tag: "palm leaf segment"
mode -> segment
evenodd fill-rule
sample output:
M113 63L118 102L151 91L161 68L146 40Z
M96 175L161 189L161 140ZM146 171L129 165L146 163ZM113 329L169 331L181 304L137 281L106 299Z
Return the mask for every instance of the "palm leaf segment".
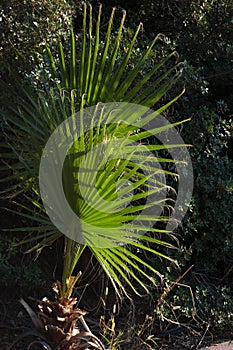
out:
M139 277L139 273L151 280L145 271L147 269L158 275L157 270L138 257L134 252L141 249L169 259L151 247L150 243L172 247L168 243L144 234L149 231L147 223L166 219L155 215L141 215L140 220L135 221L140 212L160 204L161 200L155 200L144 203L148 196L153 195L160 191L166 191L166 185L152 176L156 171L161 174L160 161L168 162L173 160L153 158L145 149L145 140L152 134L165 130L167 126L162 129L147 131L143 130L144 125L168 108L179 96L162 106L155 112L149 113L145 119L135 109L133 113L124 106L126 118L119 122L119 118L115 119L113 110L105 109L106 103L116 101L150 107L160 100L181 74L180 64L170 64L170 68L165 70L167 62L173 62L174 52L165 57L147 73L143 75L142 69L160 36L155 38L144 53L140 55L131 70L127 70L141 26L140 24L130 44L126 49L122 49L121 41L125 12L114 40L111 36L115 9L110 18L105 39L100 39L100 26L101 6L93 32L92 11L89 7L89 21L87 21L87 10L84 6L82 38L77 41L71 27L71 42L69 59L65 55L63 45L59 40L59 57L53 56L49 47L43 61L49 64L49 79L33 92L23 86L16 73L11 72L15 83L22 96L9 106L13 113L7 113L7 125L10 129L10 133L6 132L13 155L21 162L13 165L16 178L22 180L25 189L32 188L34 195L27 198L40 210L36 217L33 209L24 207L23 215L37 222L37 226L25 229L41 232L36 238L42 239L34 248L39 248L51 243L61 235L45 214L45 210L39 200L38 183L39 164L45 142L59 125L79 111L79 137L76 128L68 125L67 133L72 132L74 139L65 161L62 175L65 196L72 209L82 221L82 234L85 240L81 243L67 239L67 250L71 255L66 259L64 275L71 276L75 266L86 245L88 245L116 288L124 289L123 280L136 291L132 282L132 278L146 290L146 286ZM85 132L85 107L96 106L91 118L89 131ZM97 169L100 153L105 153L102 164L94 176L87 169ZM168 146L151 145L148 149L153 153ZM165 231L156 229L149 225L152 233L156 232L165 233ZM83 192L84 185L88 183L88 191ZM96 147L100 147L96 153L91 151ZM63 284L63 293L66 286L66 280ZM135 122L139 129L135 131ZM131 205L127 205L130 196ZM96 243L100 238L101 244Z

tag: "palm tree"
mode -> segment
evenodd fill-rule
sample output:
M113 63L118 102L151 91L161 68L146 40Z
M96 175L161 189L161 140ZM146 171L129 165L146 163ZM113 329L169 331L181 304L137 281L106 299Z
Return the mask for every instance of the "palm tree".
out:
M101 22L101 5L94 28L91 5L87 16L87 8L84 4L82 37L77 39L71 26L70 33L70 48L68 56L61 39L58 40L58 50L54 54L48 46L42 58L43 63L38 84L28 87L9 66L13 86L1 82L7 96L2 112L5 122L4 129L7 145L12 152L11 156L15 161L13 165L13 175L6 180L14 179L21 185L7 190L25 194L28 205L19 203L20 215L35 222L35 226L16 229L36 233L24 242L38 241L31 250L41 249L51 244L65 234L64 270L61 285L58 281L54 287L58 299L54 303L45 298L39 305L40 320L35 323L41 334L41 340L54 349L76 349L97 348L101 349L102 345L86 327L82 312L75 308L76 299L71 297L73 289L79 277L74 272L81 255L89 248L111 281L117 293L127 293L126 284L138 295L141 288L148 291L141 277L153 283L155 275L160 275L156 269L137 255L137 250L143 250L174 262L171 258L161 253L155 246L174 247L164 239L158 239L157 233L164 236L168 234L166 230L154 228L154 223L168 219L160 215L155 215L152 209L166 204L166 197L155 195L159 193L165 194L168 186L160 179L167 172L161 169L160 164L170 162L175 163L177 160L155 157L155 152L182 145L151 144L146 146L148 138L171 128L169 123L148 131L147 126L176 100L179 96L159 107L157 110L150 110L165 94L181 75L181 65L173 60L178 57L174 51L163 58L148 73L143 73L143 68L161 35L157 36L148 47L135 61L132 69L128 68L141 26L139 25L128 47L122 47L123 27L126 15L124 11L116 36L112 35L114 8L109 20L105 38L101 38L100 32ZM63 163L61 180L64 191L63 198L58 192L53 199L47 191L53 182L58 184L57 173L50 173L50 181L39 189L40 179L45 180L45 172L39 177L41 159L50 159L47 145L56 130L60 130L61 143L69 137L73 138ZM75 235L69 234L71 229L65 225L59 227L58 221L67 202L80 221L79 232L75 231ZM76 327L76 320L81 321L84 333ZM35 316L26 303L22 302L35 321ZM52 152L54 164L59 158L56 152ZM95 176L89 172L95 168ZM47 206L45 210L41 197ZM87 124L87 114L91 114ZM56 138L56 148L60 151ZM168 62L169 68L164 70ZM177 175L167 171L170 175ZM64 128L58 129L61 124Z

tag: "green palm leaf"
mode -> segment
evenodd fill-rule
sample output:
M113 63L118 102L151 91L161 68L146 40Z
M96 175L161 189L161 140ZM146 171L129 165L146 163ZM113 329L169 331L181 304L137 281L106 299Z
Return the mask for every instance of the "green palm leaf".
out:
M5 120L5 133L7 143L12 150L11 156L15 161L13 178L18 180L27 193L29 186L34 192L33 198L28 197L28 201L40 212L35 218L34 209L24 207L21 214L26 218L35 220L36 226L29 229L38 233L28 240L38 239L35 249L48 245L61 235L48 218L42 206L38 189L38 179L40 159L46 142L59 125L79 111L79 134L74 125L67 124L63 137L73 135L73 144L68 153L63 168L63 186L66 198L75 214L83 220L82 233L85 243L81 244L66 237L66 256L64 265L63 292L66 293L66 280L72 274L80 256L88 245L117 290L123 290L126 294L125 283L137 292L134 282L147 291L147 287L140 279L140 273L150 281L154 279L144 271L149 271L153 274L160 274L157 270L132 252L136 249L141 249L174 262L151 245L173 248L171 244L165 242L165 238L160 240L152 236L157 232L166 237L167 231L156 229L147 222L166 221L164 217L148 214L141 215L139 220L135 221L140 211L163 205L167 198L157 197L145 204L143 200L160 192L167 191L167 186L159 179L162 163L177 161L163 157L157 158L150 157L143 142L153 134L169 129L169 125L147 131L142 128L177 100L179 96L150 113L143 120L135 108L133 112L125 107L127 123L117 122L113 111L97 114L98 120L96 124L95 111L89 123L89 131L85 132L86 119L85 107L97 105L97 110L102 109L98 103L118 102L139 103L148 107L153 107L179 78L182 68L180 64L175 63L171 66L177 53L172 53L165 57L138 81L143 66L147 61L161 35L155 38L144 53L136 59L133 70L127 69L142 25L139 26L125 51L122 46L125 11L115 37L112 34L115 9L111 15L105 37L103 41L100 33L101 17L101 6L99 11L93 35L92 10L90 5L88 16L86 6L84 6L82 36L78 41L71 27L70 34L70 51L68 55L63 45L62 40L58 40L58 58L47 46L44 58L44 74L48 68L47 81L41 81L40 87L33 89L25 86L17 74L10 68L11 77L17 92L7 86L6 91L5 109L1 112ZM183 145L149 145L148 151L153 152ZM62 205L59 201L59 194L54 193L53 201L57 203L58 211L62 212ZM105 154L102 165L98 168L101 151ZM119 139L125 140L117 150L115 145ZM55 183L59 175L54 171L53 178ZM101 148L97 152L92 152L99 144ZM13 100L9 105L9 92ZM165 69L168 61L171 68ZM85 196L81 190L86 187ZM138 130L133 126L136 121ZM2 87L6 87L5 83L1 82ZM156 171L158 178L153 178ZM172 171L167 173L176 176ZM167 174L164 169L161 174ZM135 141L138 145L135 149Z

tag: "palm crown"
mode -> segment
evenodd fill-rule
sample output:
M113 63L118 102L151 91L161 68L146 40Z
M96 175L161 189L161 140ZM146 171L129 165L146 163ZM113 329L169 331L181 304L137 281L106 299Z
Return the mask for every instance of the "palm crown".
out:
M93 30L92 10L90 5L88 17L86 5L84 7L82 37L77 40L71 27L70 34L70 49L68 57L61 40L58 41L58 55L52 53L48 46L43 57L42 79L35 89L26 87L15 72L10 68L11 76L17 89L17 94L6 84L2 83L7 94L13 96L12 104L7 103L3 112L5 120L5 133L8 147L13 151L11 155L15 160L12 177L21 183L20 192L24 192L28 200L35 208L30 205L19 204L22 208L21 215L34 221L36 226L16 229L38 233L29 239L38 241L32 249L39 249L52 243L66 232L66 237L64 269L62 285L62 295L69 297L78 277L72 277L76 264L84 251L88 246L110 279L117 291L121 290L126 293L125 282L137 293L134 282L148 290L141 278L140 274L149 280L154 281L146 271L151 271L153 275L159 273L156 269L138 256L136 251L141 249L171 260L153 247L159 245L173 247L168 242L155 236L156 232L166 235L167 231L154 228L154 223L167 219L154 213L152 209L164 204L165 198L155 194L165 193L167 187L161 179L164 174L176 175L165 171L161 171L160 163L177 161L156 157L153 152L181 145L148 145L147 138L171 128L170 123L150 130L146 127L161 113L180 97L179 96L155 110L148 110L160 100L181 74L181 64L173 63L165 70L167 62L173 62L176 55L175 51L162 59L138 81L138 75L142 74L142 68L161 36L157 36L135 62L131 71L128 67L141 25L137 29L129 45L122 50L122 34L125 17L125 11L116 35L112 41L112 28L115 9L112 11L105 38L100 39L101 7ZM56 167L53 168L52 176L39 193L39 168L42 154L45 161L49 156L48 149L44 147L55 131L62 132L62 138L57 139L55 144L59 153L58 140L70 143L62 167L62 175L56 174ZM48 205L47 210L53 210L53 214L59 219L67 202L81 224L73 236L66 231L59 230L53 220L47 216L45 208L41 201L41 194L45 203L56 203L55 209ZM56 193L52 199L46 192L51 185L53 189L62 181L64 193ZM58 156L54 150L52 157L55 165ZM62 122L65 129L58 129Z

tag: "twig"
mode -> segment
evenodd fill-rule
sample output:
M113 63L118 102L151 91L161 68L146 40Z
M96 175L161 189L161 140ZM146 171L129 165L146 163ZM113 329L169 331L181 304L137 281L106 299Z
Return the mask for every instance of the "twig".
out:
M192 269L194 265L191 265L186 271L173 282L172 281L171 285L166 288L166 289L162 294L158 301L157 306L160 306L164 300L167 296L172 290L179 282L182 278L183 279L186 274Z
M80 318L79 319L85 329L90 335L93 339L95 339L98 344L102 350L105 350L105 348L101 341L92 333L85 321L83 317L84 316L80 316Z
M206 330L205 331L202 337L201 338L201 339L197 345L196 348L197 350L203 341L203 339L204 339L207 332L209 330L210 324L207 324Z

